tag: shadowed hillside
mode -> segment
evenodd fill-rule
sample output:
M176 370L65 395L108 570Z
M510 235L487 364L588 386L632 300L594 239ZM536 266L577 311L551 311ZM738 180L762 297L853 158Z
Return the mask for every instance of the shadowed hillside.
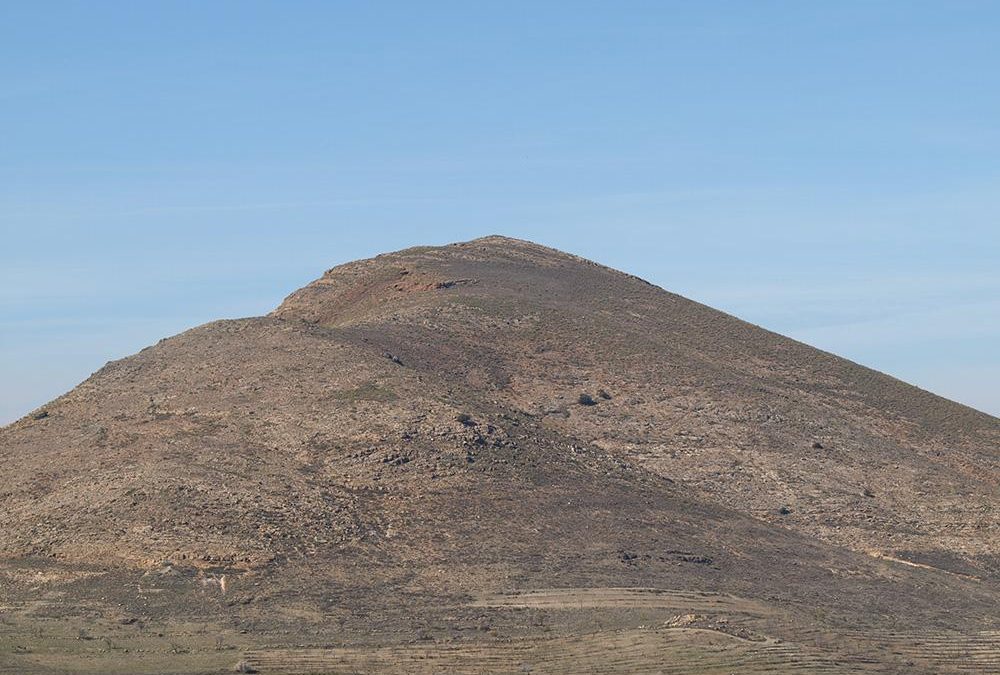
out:
M415 248L333 268L265 317L209 323L107 365L71 392L0 432L0 672L223 672L242 660L261 672L589 672L980 672L997 672L1000 659L1000 421L585 260L523 241L493 237L450 246Z

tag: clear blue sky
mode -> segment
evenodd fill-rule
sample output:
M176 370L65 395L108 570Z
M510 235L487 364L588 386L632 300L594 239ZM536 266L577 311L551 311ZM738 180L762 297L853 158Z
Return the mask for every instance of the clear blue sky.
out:
M75 385L106 362L194 325L217 318L261 314L333 264L419 243L442 243L496 233L532 239L638 274L659 285L997 415L1000 409L1000 2L947 1L431 2L7 1L0 10L0 422L10 421Z

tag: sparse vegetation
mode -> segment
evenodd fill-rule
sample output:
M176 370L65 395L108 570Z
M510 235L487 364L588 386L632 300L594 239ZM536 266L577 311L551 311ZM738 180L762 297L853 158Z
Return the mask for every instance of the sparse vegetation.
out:
M931 672L947 672L959 653L974 673L996 668L996 586L989 574L997 552L988 457L996 421L617 274L529 244L507 243L445 249L414 259L399 255L342 268L270 317L209 323L117 362L47 408L49 421L22 420L0 431L5 470L0 481L1 670L29 674L38 663L72 672L233 672L296 672L514 672L528 658L538 671L613 672L895 672L912 655ZM483 279L474 289L406 294L384 289L405 266L426 279ZM405 354L407 367L396 367L382 352ZM945 555L959 536L969 550Z
M351 402L365 401L388 402L396 400L397 394L390 388L381 386L374 382L369 382L352 389L347 389L335 391L329 395L336 400Z

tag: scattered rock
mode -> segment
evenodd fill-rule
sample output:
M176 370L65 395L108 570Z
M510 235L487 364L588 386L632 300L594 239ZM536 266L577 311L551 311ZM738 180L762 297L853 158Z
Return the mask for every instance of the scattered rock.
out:
M634 564L634 561L638 559L639 555L635 553L629 551L623 550L618 550L618 557L621 562L628 564Z

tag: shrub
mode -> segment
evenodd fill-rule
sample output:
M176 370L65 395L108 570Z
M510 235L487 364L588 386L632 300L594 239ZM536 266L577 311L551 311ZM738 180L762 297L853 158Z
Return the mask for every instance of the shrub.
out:
M587 393L580 393L578 400L578 404L586 406L591 406L596 405L597 402Z
M475 426L476 424L470 414L464 413L460 413L455 416L456 421L468 427Z

